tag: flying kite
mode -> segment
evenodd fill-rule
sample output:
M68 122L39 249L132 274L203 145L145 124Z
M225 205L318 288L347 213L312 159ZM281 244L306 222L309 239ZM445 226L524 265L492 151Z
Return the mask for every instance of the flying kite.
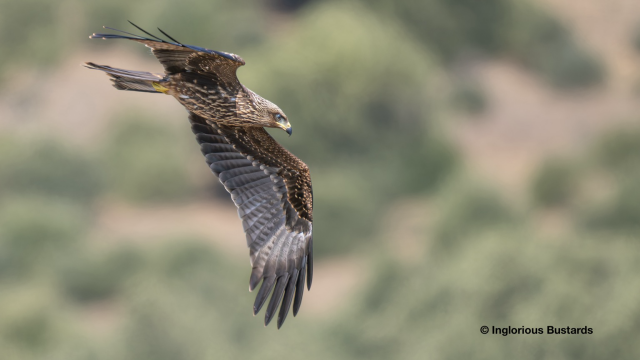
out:
M276 327L281 328L292 304L294 317L299 312L305 285L310 289L313 275L312 246L312 209L313 197L310 173L307 165L287 150L268 134L264 127L279 128L291 135L292 129L287 117L279 107L245 87L237 78L236 70L246 62L238 55L184 44L158 29L168 40L156 36L131 23L150 38L110 28L123 34L93 34L89 38L133 40L148 46L164 68L164 74L125 70L89 62L85 64L88 68L105 71L117 89L171 95L187 109L192 129L210 168L231 195L241 218L249 249L252 268L249 287L251 292L262 281L253 306L255 316L272 293L265 315L265 326L269 324L281 303Z

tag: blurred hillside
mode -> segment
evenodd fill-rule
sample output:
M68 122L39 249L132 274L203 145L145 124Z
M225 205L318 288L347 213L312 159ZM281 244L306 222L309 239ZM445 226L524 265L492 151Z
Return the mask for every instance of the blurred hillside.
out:
M632 1L413 0L357 2L284 0L256 1L136 1L83 2L75 0L0 0L0 48L5 49L0 56L0 359L139 359L297 358L320 359L528 358L535 359L637 359L640 349L635 340L640 333L640 156L640 5ZM240 54L248 63L238 72L242 83L282 107L296 130L292 138L274 131L273 136L310 166L314 185L316 276L297 318L290 318L281 330L262 327L262 316L250 317L253 295L246 292L249 271L242 227L227 193L206 167L180 105L166 96L114 91L104 75L79 66L86 60L134 70L162 70L146 48L130 42L88 40L103 25L131 31L127 18L152 31L156 25L183 42ZM481 335L481 325L504 327L592 327L593 335Z

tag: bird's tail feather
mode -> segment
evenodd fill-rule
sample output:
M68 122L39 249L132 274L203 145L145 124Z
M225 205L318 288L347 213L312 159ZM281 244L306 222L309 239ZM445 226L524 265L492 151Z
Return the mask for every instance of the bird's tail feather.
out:
M135 91L157 93L164 93L169 90L161 85L165 80L161 75L153 74L148 72L127 70L115 68L108 66L88 62L84 64L87 68L104 71L110 77L114 87L119 90Z

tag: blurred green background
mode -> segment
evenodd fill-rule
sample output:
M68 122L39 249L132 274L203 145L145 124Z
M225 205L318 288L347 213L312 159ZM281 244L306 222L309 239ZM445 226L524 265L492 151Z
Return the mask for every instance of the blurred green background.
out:
M0 0L0 317L0 359L106 360L259 359L640 359L640 49L640 3L634 0L585 1L581 0L418 0L326 1L282 0L98 1ZM314 189L316 275L297 318L290 317L280 331L262 326L264 316L251 317L253 294L247 293L249 270L242 226L227 193L208 170L189 129L185 110L174 100L165 96L115 91L103 74L80 67L85 60L133 70L162 70L147 49L133 42L88 40L103 25L129 30L128 19L152 31L157 25L182 42L240 54L248 65L238 70L242 83L282 107L296 131L292 137L273 131L274 136L311 167ZM481 335L479 327L592 327L593 335Z

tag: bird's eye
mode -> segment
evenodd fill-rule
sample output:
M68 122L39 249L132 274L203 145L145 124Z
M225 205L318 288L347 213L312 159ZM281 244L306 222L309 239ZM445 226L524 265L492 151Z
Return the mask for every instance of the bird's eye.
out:
M281 114L276 114L275 117L278 122L283 122L284 120L284 119Z

